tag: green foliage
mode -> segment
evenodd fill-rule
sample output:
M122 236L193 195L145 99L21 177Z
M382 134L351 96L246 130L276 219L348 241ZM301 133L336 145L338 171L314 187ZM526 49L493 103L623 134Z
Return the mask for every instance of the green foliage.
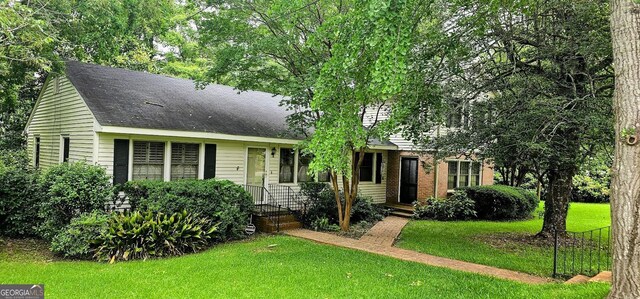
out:
M216 240L227 240L244 236L244 231L253 207L253 198L240 186L230 181L210 179L211 180L183 180L167 182L153 181L131 181L126 183L123 189L128 198L133 210L159 212L170 214L180 212L185 210L191 213L196 213L219 224L216 233Z
M475 206L475 202L468 197L465 192L458 190L448 198L444 199L436 198L430 198L423 202L418 202L414 203L414 218L419 219L431 219L444 221L453 220L468 220L476 217Z
M485 186L478 186L461 188L460 190L466 193L469 198L475 202L475 209L478 219L493 220L502 220L525 219L530 218L534 210L538 207L539 201L537 197L534 193L524 189L515 187L500 185L489 185Z
M60 74L64 67L62 61L69 59L191 78L201 77L205 61L202 57L205 49L199 47L195 39L196 31L190 24L202 8L197 1L149 0L33 0L29 1L0 1L0 48L4 50L0 58L0 149L18 149L24 147L25 139L22 132L47 74Z
M330 169L348 178L352 176L352 153L366 147L373 138L384 140L397 130L396 112L392 106L408 97L400 96L408 91L407 78L411 70L410 50L417 46L416 36L424 19L431 19L433 2L406 0L399 1L379 0L355 1L317 1L310 3L303 1L263 0L249 3L240 0L215 3L211 12L205 12L199 28L200 41L214 50L212 64L202 81L232 84L241 90L254 89L286 95L281 104L294 112L288 119L291 129L297 132L313 133L303 147L305 152L314 156L309 171L316 173ZM363 119L364 112L381 116L374 119ZM423 90L423 86L411 86L411 90Z
M325 217L320 217L322 218L315 218L315 220L311 221L310 226L313 230L318 231L339 231L340 227L336 224L332 223L330 223L329 219Z
M449 35L460 49L447 58L455 67L450 68L448 80L443 80L443 93L450 107L449 112L464 116L459 129L442 135L436 145L424 144L427 149L437 148L443 157L454 154L467 153L492 161L497 168L508 168L512 174L530 172L548 188L549 203L545 219L556 223L545 223L543 229L547 234L552 227L564 227L566 205L570 197L568 185L585 159L600 149L612 145L614 136L613 127L612 95L614 84L609 2L604 0L590 1L559 0L555 1L515 1L506 6L504 1L488 0L462 0L453 2L449 7L455 15L451 20Z
M324 183L306 183L301 185L301 193L308 198L307 210L305 215L303 215L303 221L306 226L314 228L314 223L326 218L329 224L338 224L337 203L335 199L335 194L328 184ZM354 200L351 212L351 217L352 223L356 223L362 221L373 223L382 220L385 215L385 210L380 206L373 204L371 198L358 195ZM344 194L341 193L341 199L344 203Z
M573 177L572 201L576 202L580 202L601 203L610 201L610 181L606 179L602 180L591 176L581 174Z
M39 208L39 216L44 220L38 228L38 232L45 240L50 240L67 226L73 218L77 217L84 213L90 213L96 210L102 211L113 192L109 177L102 167L90 165L84 162L75 162L73 163L64 163L50 167L41 175L38 181L38 192L41 197L41 202Z
M53 238L51 242L51 251L68 258L74 258L87 259L92 258L94 253L98 246L97 240L107 232L109 216L103 212L99 211L94 211L90 213L81 215L72 219L70 223Z
M35 171L26 167L22 153L4 153L0 152L0 235L16 237L31 236L35 234L35 227L41 222L38 216L39 191L36 184L38 173Z
M129 213L117 213L112 215L108 222L108 230L96 240L100 245L96 251L95 256L98 260L113 262L121 260L142 259L180 255L193 252L197 252L207 248L211 241L216 228L209 219L192 214L185 211L168 215L163 213L150 211L143 213L137 212Z
M612 154L605 151L589 157L587 160L581 167L580 171L573 179L572 195L571 200L575 202L593 202L597 203L602 202L609 202L610 198L611 174Z

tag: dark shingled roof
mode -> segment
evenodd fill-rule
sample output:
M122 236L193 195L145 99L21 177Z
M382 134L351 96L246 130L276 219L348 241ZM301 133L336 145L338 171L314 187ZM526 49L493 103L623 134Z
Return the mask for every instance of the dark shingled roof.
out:
M202 89L196 89L194 81L166 76L72 61L67 61L66 66L66 75L82 97L100 125L111 126L217 133L244 136L251 136L275 138L302 139L301 135L296 137L287 127L286 117L291 113L279 105L283 97L257 91L240 92L232 87L221 85L211 84ZM371 145L396 145L388 141L370 140Z
M196 89L194 81L135 71L70 61L66 65L66 74L85 101L100 125L126 127L219 133L235 135L280 138L296 138L288 130L286 116L290 114L284 107L278 106L282 97L267 93L255 91L239 92L232 87L212 84L203 89Z

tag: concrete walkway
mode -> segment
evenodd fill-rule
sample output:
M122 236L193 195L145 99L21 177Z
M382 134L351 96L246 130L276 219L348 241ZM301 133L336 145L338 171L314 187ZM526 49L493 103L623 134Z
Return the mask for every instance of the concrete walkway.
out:
M433 266L474 273L491 276L503 279L532 284L539 284L551 282L551 279L531 275L515 271L502 269L478 264L445 258L421 253L414 251L393 247L393 244L408 220L404 218L390 216L379 222L366 234L359 240L342 237L332 234L303 229L285 231L286 234L293 236L311 240L321 243L358 250L391 257L402 260L415 262Z

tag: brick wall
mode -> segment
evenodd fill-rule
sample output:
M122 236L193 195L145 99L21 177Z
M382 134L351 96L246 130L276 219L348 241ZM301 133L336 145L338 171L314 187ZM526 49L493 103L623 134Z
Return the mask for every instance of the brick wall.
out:
M418 200L424 200L430 197L434 196L435 182L435 168L433 164L433 159L431 155L408 151L389 151L388 155L387 178L387 191L386 193L387 203L398 203L399 187L400 159L403 157L418 157L419 161L418 176L418 192L417 196ZM438 197L447 197L448 164L444 161L440 161L436 167L438 168ZM482 185L493 185L493 174L494 176L492 165L488 164L483 164L482 175Z

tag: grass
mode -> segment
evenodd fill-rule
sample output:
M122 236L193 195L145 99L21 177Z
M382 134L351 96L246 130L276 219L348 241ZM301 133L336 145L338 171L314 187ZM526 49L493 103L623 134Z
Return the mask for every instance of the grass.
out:
M540 231L543 221L536 216L534 219L524 221L504 222L476 221L447 222L429 221L411 221L404 229L396 246L429 254L456 259L544 276L552 275L553 251L552 246L542 247L515 241L506 234L517 235L532 235ZM609 204L571 203L567 223L567 229L571 231L584 231L611 225Z
M93 262L65 261L46 261L46 254L24 256L28 251L7 251L6 244L0 246L0 284L19 283L45 283L46 298L173 298L177 297L214 298L603 298L609 290L609 284L599 283L576 285L564 285L556 283L535 286L501 280L479 275L426 266L361 252L323 245L284 236L269 236L247 241L225 244L202 253L167 259L116 263L112 265Z

